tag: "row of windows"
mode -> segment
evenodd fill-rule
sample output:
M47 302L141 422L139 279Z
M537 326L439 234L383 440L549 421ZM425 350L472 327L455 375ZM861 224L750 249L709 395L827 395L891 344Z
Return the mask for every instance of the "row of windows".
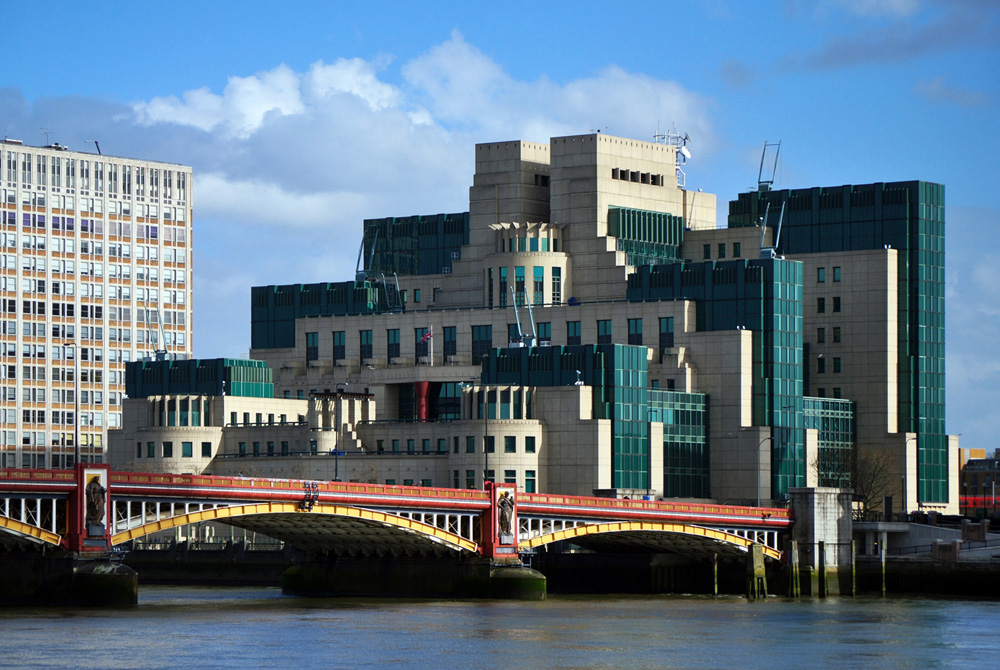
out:
M136 458L174 458L174 443L167 441L160 443L151 441L144 444L141 442L136 442ZM180 442L180 457L187 458L193 458L194 454L193 442L187 441ZM206 458L212 458L212 442L201 442L201 457ZM288 443L281 443L285 445Z
M492 325L471 326L472 352L473 357L485 355L493 345ZM427 327L414 328L414 356L428 356L431 339L438 336ZM401 357L401 329L386 329L386 354L389 359ZM347 331L332 331L333 345L332 358L334 363L347 358ZM659 347L673 347L673 317L660 317L659 322ZM445 326L442 332L444 356L457 354L457 327ZM628 344L643 345L643 318L628 319ZM374 355L372 330L360 330L359 335L360 359L371 359ZM597 344L610 344L614 342L611 319L596 320L597 334ZM319 360L319 332L306 332L306 361ZM567 345L582 345L582 323L578 321L567 321ZM551 342L552 336L551 322L541 322L536 325L538 342ZM508 342L519 340L519 324L508 324Z
M832 343L840 343L842 340L842 330L840 326L832 327ZM826 327L819 327L817 330L817 343L826 343Z
M717 248L717 259L723 259L727 258L727 247L726 243L718 243ZM732 257L737 258L741 257L741 243L735 241L732 245ZM703 259L707 260L711 259L711 244L703 244Z
M832 373L842 373L842 359L839 357L832 357ZM827 373L826 358L822 355L817 358L817 373Z
M826 313L826 297L817 297L817 313ZM832 312L841 312L841 308L842 304L840 295L832 298Z
M523 491L527 493L537 493L537 476L535 470L524 470ZM464 489L476 489L476 470L465 470ZM512 469L505 469L503 483L518 485L517 471ZM452 477L452 488L462 488L461 470L453 470ZM496 482L496 470L486 470L484 474L487 481ZM394 480L387 480L387 484L394 483ZM412 480L403 480L405 484ZM427 486L431 484L421 484Z
M664 175L629 170L622 168L612 168L611 178L631 182L659 186L665 186L665 179Z
M157 198L162 194L165 198L185 199L187 187L187 172L93 160L7 150L6 155L6 181L12 184L20 182L24 186L38 185L59 188L105 191L106 186L109 193L131 195L134 189L136 195Z
M817 267L817 283L824 283L826 280L826 267ZM833 282L841 282L841 268L837 266L832 268L833 274Z

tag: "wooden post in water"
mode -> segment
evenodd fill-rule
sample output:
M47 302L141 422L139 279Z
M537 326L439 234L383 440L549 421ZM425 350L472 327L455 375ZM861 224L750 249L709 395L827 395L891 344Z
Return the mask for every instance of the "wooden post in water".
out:
M712 578L713 586L713 595L718 596L718 555L712 552L711 559Z
M886 555L884 546L880 546L881 579L881 594L883 598L886 596Z
M750 546L747 558L747 599L754 600L767 597L766 576L765 572L763 548L760 544L755 543Z
M787 550L789 559L788 570L788 596L792 598L799 598L801 595L801 585L799 567L799 553L797 540L788 540Z
M851 577L852 575L851 593L852 597L857 596L856 575L856 543L853 539L851 542Z
M826 555L826 544L823 540L818 543L818 558L819 584L818 588L820 597L826 597L828 593Z

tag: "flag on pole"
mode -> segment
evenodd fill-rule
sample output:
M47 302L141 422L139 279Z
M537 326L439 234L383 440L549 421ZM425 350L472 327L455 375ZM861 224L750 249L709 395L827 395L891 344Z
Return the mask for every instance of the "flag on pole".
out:
M420 341L421 343L425 343L433 337L433 333L432 329L428 329L428 330L422 337Z

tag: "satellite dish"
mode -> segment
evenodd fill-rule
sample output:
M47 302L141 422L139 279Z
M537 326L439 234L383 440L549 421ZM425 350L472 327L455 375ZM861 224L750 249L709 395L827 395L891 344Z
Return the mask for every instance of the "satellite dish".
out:
M680 148L680 152L685 158L689 159L691 158L691 154L689 150L685 146L681 146Z

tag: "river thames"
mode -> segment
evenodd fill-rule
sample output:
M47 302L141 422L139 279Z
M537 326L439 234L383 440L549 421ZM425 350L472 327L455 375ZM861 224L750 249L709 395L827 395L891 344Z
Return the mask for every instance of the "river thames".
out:
M345 599L308 599L283 596L277 588L241 588L142 587L137 608L125 610L53 610L11 607L0 611L0 665L4 668L241 668L462 668L511 666L527 668L779 668L799 667L884 668L995 667L1000 657L1000 603L992 601L898 598L838 598L795 601L773 598L757 603L734 597L632 596L570 597L552 596L544 602Z

